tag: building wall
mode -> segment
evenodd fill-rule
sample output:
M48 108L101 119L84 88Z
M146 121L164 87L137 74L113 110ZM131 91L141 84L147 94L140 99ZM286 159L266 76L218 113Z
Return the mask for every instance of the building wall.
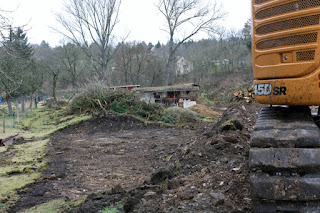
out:
M140 99L140 100L145 102L148 103L155 103L155 101L153 93L150 93L147 92L143 93Z
M179 106L184 108L188 108L192 106L197 104L197 102L189 99L192 97L188 98L190 95L191 94L186 92L188 91L181 91L179 92L180 94L176 96L175 95L177 106ZM141 92L143 93L138 92L139 95L140 93L140 100L145 102L148 103L154 103L156 102L155 93L156 92ZM160 95L161 98L167 98L169 97L167 92L158 92L156 94ZM179 98L181 99L178 99ZM164 101L165 103L165 100Z
M183 108L189 108L197 104L197 102L195 101L187 100L189 99L184 99L183 102Z
M193 64L187 60L183 57L181 57L176 63L176 75L182 75L187 74L191 72L193 68Z

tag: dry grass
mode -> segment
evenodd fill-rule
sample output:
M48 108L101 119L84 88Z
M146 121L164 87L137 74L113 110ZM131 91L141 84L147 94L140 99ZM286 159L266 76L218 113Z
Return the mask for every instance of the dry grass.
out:
M195 105L189 108L191 110L200 114L200 116L204 117L215 118L220 117L221 115L221 113L213 110L213 109L205 105L200 104L196 104L198 105Z

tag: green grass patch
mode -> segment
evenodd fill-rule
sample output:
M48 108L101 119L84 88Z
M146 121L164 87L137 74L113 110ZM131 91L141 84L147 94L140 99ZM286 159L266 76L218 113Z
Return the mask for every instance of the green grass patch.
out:
M48 163L43 159L47 151L47 145L50 139L47 139L50 134L58 130L91 118L91 116L83 115L66 115L66 111L62 108L53 108L41 107L25 115L19 124L15 129L6 132L5 136L15 134L17 133L25 139L28 139L28 142L20 144L15 144L5 147L0 147L0 153L4 153L0 157L0 202L7 205L0 210L5 210L19 198L17 194L17 189L24 187L41 177L41 173ZM51 209L50 205L62 207L58 203L54 202L44 207L45 211L41 210L37 212L57 212L55 207ZM33 213L38 211L29 211Z
M8 148L5 146L0 146L0 153L6 152Z
M34 142L31 142L14 146L13 150L9 152L9 156L12 152L13 156L10 159L11 162L16 164L23 163L35 163L39 160L43 158L44 155L46 150L45 151L46 146L49 141L49 139L45 139L47 140L42 140Z
M100 211L98 212L101 213L118 213L123 212L123 206L121 203L119 206L115 207L107 207Z
M104 209L100 212L103 213L118 213L118 209L117 208L109 207Z
M25 138L42 138L47 137L54 132L60 129L62 129L68 126L76 124L82 121L87 120L92 117L88 115L72 115L66 116L64 109L59 110L52 108L40 108L26 115L18 126L19 130L19 134Z
M10 175L21 174L22 172L22 170L18 169L15 169L11 170L5 173L8 175Z
M17 165L12 165L10 166L5 166L1 167L0 172L0 178L1 180L1 176L5 176L7 175L14 174L16 170L17 171L21 171L19 172L24 171L22 170L26 167L22 165L16 166Z
M0 200L7 200L16 197L16 190L27 185L37 179L41 177L41 170L47 165L42 159L46 151L46 146L50 139L45 139L47 140L43 140L32 142L16 145L11 145L9 150L6 155L1 161L0 174Z
M53 200L47 203L42 204L20 212L21 213L56 213L61 212L60 210L61 206L63 206L64 205L66 201L63 199L55 199L57 200Z
M0 177L0 189L1 187L0 194L0 201L2 200L6 200L13 197L16 197L16 190L25 186L35 181L35 180L40 178L41 174L42 173L37 172L33 172L35 173L16 175Z
M2 111L0 111L1 118L0 129L0 135L3 136L7 136L18 133L19 131L18 127L17 129L18 121L17 114L16 105L12 103L12 106L14 114L15 115L11 116L10 117L8 108L6 104L0 104L0 109L4 108L5 110L5 133L3 133L2 118ZM27 103L26 105L26 112L23 114L22 115L20 111L19 117L19 121L23 120L24 117L30 113L32 113L31 108L30 110ZM33 109L33 110L37 110L36 111L44 107L39 105L37 109ZM21 105L20 106L21 108Z
M77 207L83 203L85 201L86 197L87 196L84 196L79 199L71 200L72 201L67 201L64 199L59 199L53 200L49 202L38 205L33 207L29 209L26 209L20 212L21 213L58 213L63 212L69 209Z

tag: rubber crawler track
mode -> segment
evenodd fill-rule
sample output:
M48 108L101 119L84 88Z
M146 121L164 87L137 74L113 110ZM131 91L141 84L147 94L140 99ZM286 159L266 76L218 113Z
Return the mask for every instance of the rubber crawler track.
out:
M310 111L310 107L266 107L261 109L250 140L251 147L249 156L251 189L252 197L252 212L320 212L320 135L318 126L315 123Z

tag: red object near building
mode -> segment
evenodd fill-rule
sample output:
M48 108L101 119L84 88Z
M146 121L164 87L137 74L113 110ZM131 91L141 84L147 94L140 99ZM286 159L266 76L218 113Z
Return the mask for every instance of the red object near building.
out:
M141 86L139 85L125 85L123 86L118 86L110 87L110 89L116 90L123 89L127 90L131 92L133 90L131 89L138 88Z

